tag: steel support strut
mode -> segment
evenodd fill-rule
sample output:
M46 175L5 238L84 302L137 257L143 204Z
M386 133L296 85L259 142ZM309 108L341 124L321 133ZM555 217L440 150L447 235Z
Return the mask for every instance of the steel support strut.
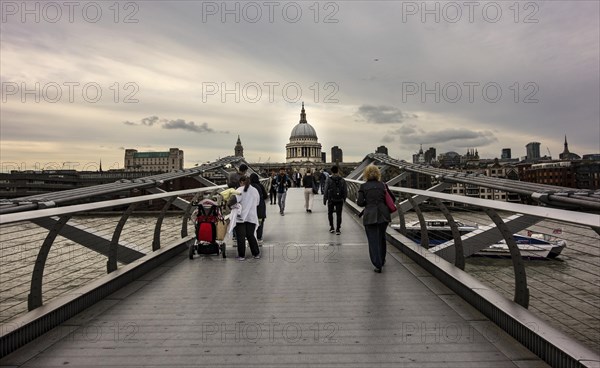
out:
M109 245L107 265L107 273L114 272L117 268L117 258L119 241L122 230L125 226L126 222L139 203L140 202L136 202L129 205L127 209L123 214L120 219L114 231L113 236Z
M169 198L169 199L165 204L161 211L157 220L156 225L154 231L154 236L152 246L153 251L160 249L160 236L162 224L164 218L168 209L178 197L174 196Z
M39 250L32 275L30 293L28 296L28 310L30 311L38 307L42 306L43 302L42 297L42 291L43 275L48 255L55 240L61 230L71 217L71 215L64 215L66 216L61 216L49 232Z
M464 253L461 236L459 229L450 212L440 199L433 199L434 203L438 206L440 210L447 220L452 232L455 247L454 248L455 252L454 253L454 265L464 271L465 265L465 260Z
M515 278L515 290L514 301L524 307L528 309L529 301L529 291L527 285L527 281L524 263L521 256L520 251L512 234L504 222L494 209L484 208L486 213L495 224L503 236L509 249L513 266Z
M414 210L419 220L420 225L421 229L421 241L420 243L422 247L429 248L429 240L427 226L426 222L417 202L413 197L408 197L408 201Z

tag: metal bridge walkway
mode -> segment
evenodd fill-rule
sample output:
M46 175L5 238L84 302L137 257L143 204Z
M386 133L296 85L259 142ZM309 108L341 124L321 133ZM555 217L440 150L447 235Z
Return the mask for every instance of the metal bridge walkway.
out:
M341 235L329 234L322 196L316 196L312 215L305 212L301 189L290 189L285 216L279 215L277 206L268 205L262 260L235 261L235 249L228 245L228 259L208 255L189 261L185 252L81 313L28 345L0 360L0 366L29 367L217 367L224 366L263 367L548 367L543 362L434 278L392 247L388 247L387 264L382 274L374 273L370 262L363 228L349 211L345 208Z

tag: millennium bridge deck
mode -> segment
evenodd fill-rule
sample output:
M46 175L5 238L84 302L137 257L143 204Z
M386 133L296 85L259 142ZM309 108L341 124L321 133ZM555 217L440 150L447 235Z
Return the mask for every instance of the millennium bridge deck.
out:
M278 207L267 204L268 212L261 260L235 261L236 249L228 245L228 259L206 255L189 260L184 252L27 345L0 360L0 366L29 367L162 367L207 366L280 367L284 366L319 367L547 367L546 364L432 276L390 245L383 274L373 273L362 225L348 209L344 209L341 235L329 234L326 212L321 196L316 196L312 215L305 212L301 189L290 189L285 216L279 216Z

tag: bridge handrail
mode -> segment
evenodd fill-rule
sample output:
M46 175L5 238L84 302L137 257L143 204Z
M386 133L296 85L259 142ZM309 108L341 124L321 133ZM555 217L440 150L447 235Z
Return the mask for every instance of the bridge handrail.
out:
M180 196L198 193L199 192L207 192L225 188L225 185L191 189L132 197L128 198L109 200L91 203L74 205L23 212L0 215L0 225L13 223L17 222L56 216L72 214L85 211L90 211L108 208L159 199L169 198L175 196Z
M515 212L538 217L552 219L574 224L588 226L593 229L600 229L600 215L547 207L526 205L522 204L483 199L430 191L394 186L389 186L390 190L396 192L414 195L418 195L470 205L486 208ZM350 179L346 179L346 181L360 185L363 181Z

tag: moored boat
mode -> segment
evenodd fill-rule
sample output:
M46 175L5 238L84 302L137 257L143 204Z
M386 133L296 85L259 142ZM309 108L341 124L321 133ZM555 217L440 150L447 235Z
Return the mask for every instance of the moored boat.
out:
M536 259L554 258L561 254L566 245L566 241L546 234L540 234L529 231L527 236L518 234L512 234L523 258ZM452 232L447 220L443 219L434 219L426 221L430 246L434 246L453 240ZM510 257L510 252L505 240L501 240L496 243L480 251L473 254L473 256L502 257ZM415 222L406 225L406 236L419 244L421 240L421 229L420 222ZM462 236L479 228L477 224L471 225L467 225L460 222L456 222L459 231ZM391 227L400 232L400 224L392 224ZM560 231L555 230L554 233L560 233Z
M525 258L556 258L563 250L566 246L566 241L559 239L553 239L543 234L534 234L528 236L513 234L513 238L514 238L520 251L521 256ZM505 240L502 240L472 255L477 256L510 257L510 252Z

